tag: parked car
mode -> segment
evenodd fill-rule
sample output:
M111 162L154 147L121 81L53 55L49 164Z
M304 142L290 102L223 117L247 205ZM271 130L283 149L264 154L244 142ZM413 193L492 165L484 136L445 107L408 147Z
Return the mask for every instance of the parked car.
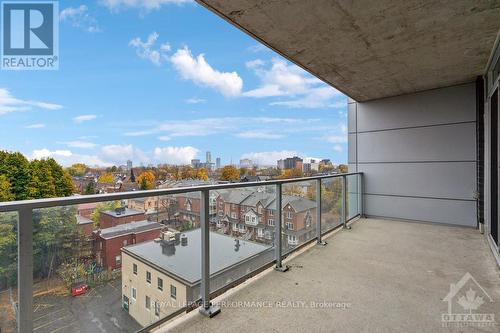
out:
M81 283L76 285L71 288L71 293L73 297L82 295L86 294L89 289L89 287L88 285L84 283Z

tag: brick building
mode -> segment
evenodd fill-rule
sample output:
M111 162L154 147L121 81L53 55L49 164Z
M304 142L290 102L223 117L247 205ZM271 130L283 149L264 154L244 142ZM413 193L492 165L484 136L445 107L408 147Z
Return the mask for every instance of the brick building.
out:
M158 238L164 225L157 223L144 220L142 221L137 221L124 224L120 224L109 228L100 229L93 232L94 244L94 251L97 264L107 270L113 270L121 267L121 248L130 244L135 244L140 243Z
M137 210L123 207L113 210L109 210L101 212L99 219L100 223L100 228L104 229L136 221L142 221L146 219L144 212Z

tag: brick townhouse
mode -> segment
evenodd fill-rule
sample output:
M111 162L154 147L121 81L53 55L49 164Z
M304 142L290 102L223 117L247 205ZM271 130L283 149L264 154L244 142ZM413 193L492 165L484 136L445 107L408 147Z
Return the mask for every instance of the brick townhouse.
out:
M269 243L274 239L275 222L275 194L263 190L238 189L229 191L222 191L217 198L217 217L216 228L227 234L238 237ZM284 226L283 231L286 236L286 244L291 247L295 246L304 241L313 237L315 232L314 228L315 224L316 206L315 202L301 196L283 195L282 198L283 220Z
M164 226L162 224L143 220L118 225L108 228L97 230L93 232L94 246L94 252L97 264L107 270L113 270L121 267L121 248L130 244L136 244L155 239L159 237Z

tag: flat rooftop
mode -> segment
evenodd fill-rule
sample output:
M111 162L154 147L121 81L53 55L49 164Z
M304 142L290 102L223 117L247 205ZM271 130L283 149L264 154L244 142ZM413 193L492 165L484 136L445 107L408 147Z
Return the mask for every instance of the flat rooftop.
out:
M145 220L143 221L138 221L122 224L112 227L98 230L93 232L95 233L100 232L100 236L105 239L107 239L132 233L136 233L143 232L155 229L160 229L164 227L162 224Z
M151 241L124 247L124 252L134 255L144 262L155 265L168 274L176 276L193 285L201 279L201 229L196 229L180 234L187 236L187 246L182 246L181 244L175 245L175 250L165 248L162 242ZM268 246L248 241L240 240L240 245L237 251L235 245L235 239L226 235L210 232L210 273L213 274L239 263L262 252L266 251L271 248Z
M457 284L468 271L495 302L491 302L479 290L477 286L471 286L485 302L474 313L495 314L496 321L500 323L500 271L484 237L478 230L467 228L373 219L363 219L353 224L350 231L341 230L327 239L327 247L314 246L286 263L292 267L287 273L274 272L271 268L260 277L214 300L222 309L221 313L212 319L207 318L194 311L156 331L158 332L239 332L250 326L253 332L416 332L498 332L498 327L462 328L447 328L442 326L442 314L447 313L448 303L444 300L450 290L450 284ZM310 306L311 302L330 304L349 304L347 308L314 308ZM251 305L261 301L279 302L285 306L260 307ZM253 302L246 306L230 306L244 301ZM455 311L465 311L459 304L453 303ZM457 296L462 296L469 289L461 290ZM305 302L308 307L301 307L299 302Z
M124 208L126 209L122 209L118 214L115 210L110 210L102 211L101 214L104 214L112 216L117 218L135 215L144 214L144 212L137 210L128 208Z

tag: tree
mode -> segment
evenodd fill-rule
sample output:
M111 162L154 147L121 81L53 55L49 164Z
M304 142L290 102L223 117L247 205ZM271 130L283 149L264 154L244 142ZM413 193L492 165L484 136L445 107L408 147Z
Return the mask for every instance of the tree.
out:
M298 178L303 177L303 172L299 169L294 168L292 169L288 169L282 170L281 176L278 178L283 179Z
M135 170L131 169L130 182L131 182L135 183L136 182L136 178L134 172L134 171Z
M0 151L0 174L5 175L10 184L10 190L13 195L15 200L22 200L31 199L27 190L28 184L30 180L30 164L26 158L20 153L12 153Z
M199 168L197 171L196 178L205 181L209 179L207 170L204 168Z
M78 163L74 164L68 168L67 169L68 173L72 176L76 177L80 177L84 176L88 169L86 165L82 163Z
M340 164L338 167L339 172L342 173L347 173L348 171L348 166L343 164Z
M155 181L156 179L154 174L150 171L145 171L137 177L137 181L140 185L140 189L142 190L146 190L153 189L155 186Z
M229 165L222 168L221 173L220 179L222 180L229 181L235 181L240 179L240 175L239 171L236 167Z
M84 192L85 195L89 195L96 194L96 190L94 181L92 179L86 186Z
M112 183L114 182L114 178L112 174L108 172L107 172L100 175L98 180L102 183Z
M121 203L117 201L113 201L111 202L107 202L98 204L92 213L91 212L90 219L94 222L94 226L98 228L100 225L100 218L101 212L109 210L114 210L117 208L121 207Z
M0 202L5 201L10 201L14 200L15 196L11 193L11 186L9 181L5 175L0 175Z

